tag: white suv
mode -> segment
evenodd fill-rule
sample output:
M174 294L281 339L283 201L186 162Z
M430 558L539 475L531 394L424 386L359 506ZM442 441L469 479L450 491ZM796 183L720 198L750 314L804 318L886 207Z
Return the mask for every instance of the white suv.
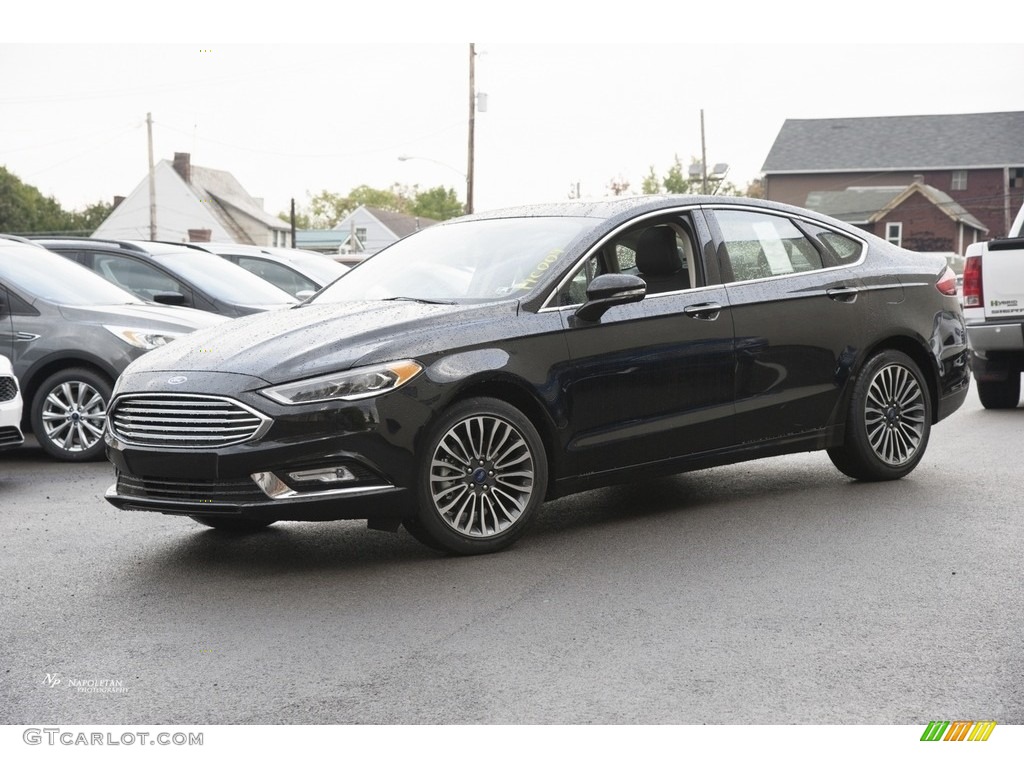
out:
M22 444L24 438L20 426L23 404L18 381L14 374L10 360L4 356L0 355L0 450L15 447Z

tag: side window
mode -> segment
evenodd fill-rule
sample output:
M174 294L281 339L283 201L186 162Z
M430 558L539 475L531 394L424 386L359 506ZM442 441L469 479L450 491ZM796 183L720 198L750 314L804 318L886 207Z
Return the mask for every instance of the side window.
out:
M814 270L823 268L822 257L815 245L787 218L768 214L745 211L719 210L714 213L723 236L725 250L734 281L754 280Z
M93 262L93 270L107 280L139 297L151 301L158 293L181 293L188 296L189 292L181 283L153 267L137 260L117 255L104 253L95 255Z
M680 220L640 226L625 231L588 257L561 291L558 302L559 306L570 306L583 303L586 299L586 288L594 277L608 272L637 275L647 282L647 296L689 289L698 285L694 243L689 227Z
M316 284L299 273L284 266L264 259L240 256L237 263L241 267L284 290L294 296L303 291L318 291Z

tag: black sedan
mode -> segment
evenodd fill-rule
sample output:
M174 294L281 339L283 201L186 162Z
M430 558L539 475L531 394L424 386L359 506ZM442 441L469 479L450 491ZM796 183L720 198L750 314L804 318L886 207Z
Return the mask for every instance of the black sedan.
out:
M247 532L279 520L367 519L372 528L395 530L401 525L426 545L461 554L492 552L519 538L544 500L600 486L793 452L824 450L843 474L865 480L892 480L909 474L925 453L931 427L962 405L968 390L967 340L953 273L942 258L908 252L840 222L795 207L738 198L659 196L529 207L467 216L425 229L380 252L303 305L234 321L151 351L120 376L109 415L108 449L117 477L106 498L117 507L186 515L215 528Z

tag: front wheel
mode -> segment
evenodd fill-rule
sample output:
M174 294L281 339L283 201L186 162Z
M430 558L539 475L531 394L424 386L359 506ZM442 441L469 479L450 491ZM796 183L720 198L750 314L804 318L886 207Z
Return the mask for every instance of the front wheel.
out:
M543 443L535 427L520 411L504 402L489 398L474 398L455 404L431 431L423 449L417 489L418 515L409 530L421 541L450 553L466 555L495 552L510 545L523 534L544 499L548 475L546 454Z
M81 462L101 459L105 452L104 435L107 407L111 397L112 383L103 375L85 368L72 368L55 373L42 382L32 401L30 415L33 432L41 448L49 455L59 460Z
M845 442L841 446L829 449L828 453L835 466L846 475L861 480L891 480L903 477L913 470L923 457L930 436L931 408L928 387L916 363L906 355L894 350L886 350L869 359L855 380L847 418Z

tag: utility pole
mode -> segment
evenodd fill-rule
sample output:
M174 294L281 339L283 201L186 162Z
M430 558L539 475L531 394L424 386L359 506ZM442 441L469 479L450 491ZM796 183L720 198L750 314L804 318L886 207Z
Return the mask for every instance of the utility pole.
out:
M468 133L468 150L466 200L466 214L473 214L474 155L475 120L476 106L475 75L475 44L471 43L469 47L469 110Z
M150 240L154 242L157 238L156 204L153 147L152 122L151 113L147 113L148 154L149 176L148 183L149 189L150 211Z
M708 195L708 181L704 124L704 111L702 108L700 111L701 137L702 158L701 162L702 168L702 195Z

